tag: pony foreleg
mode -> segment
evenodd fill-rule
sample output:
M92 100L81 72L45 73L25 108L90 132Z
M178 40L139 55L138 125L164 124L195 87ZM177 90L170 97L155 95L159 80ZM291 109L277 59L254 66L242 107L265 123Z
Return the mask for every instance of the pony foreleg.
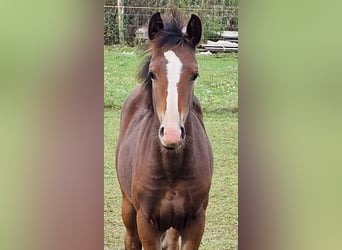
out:
M182 231L180 232L182 241L182 250L196 250L199 248L205 225L205 211L206 210L202 209L198 216L190 221L186 228Z
M141 211L137 211L137 224L138 232L140 239L142 243L143 249L150 250L160 250L161 248L161 244L160 240L162 233L160 233L152 223L145 217Z
M125 241L124 239L125 245L125 250L141 250L142 246L139 238L137 230L136 217L136 212L133 206L125 195L123 193L122 208L122 217L124 224L126 228Z

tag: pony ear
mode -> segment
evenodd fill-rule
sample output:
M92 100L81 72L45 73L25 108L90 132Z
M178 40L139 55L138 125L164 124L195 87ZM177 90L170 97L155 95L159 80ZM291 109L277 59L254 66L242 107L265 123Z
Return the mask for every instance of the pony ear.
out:
M192 14L187 26L186 33L187 37L190 41L193 46L196 47L200 41L201 39L202 32L202 28L201 21L199 17L193 14Z
M158 13L153 14L151 18L150 18L148 30L148 35L150 40L152 40L156 38L158 34L163 28L164 27L163 22L161 18L160 12L156 12Z

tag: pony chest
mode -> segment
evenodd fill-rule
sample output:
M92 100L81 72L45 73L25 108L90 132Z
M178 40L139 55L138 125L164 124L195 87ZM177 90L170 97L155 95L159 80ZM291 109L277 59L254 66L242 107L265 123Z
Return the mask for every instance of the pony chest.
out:
M196 193L193 193L191 188L187 189L183 187L181 188L164 188L159 185L158 189L150 190L145 189L144 193L140 194L140 207L145 215L151 223L155 224L158 229L162 231L172 227L180 229L185 227L188 220L196 216L202 207L203 205L201 201L197 196Z
M185 195L184 192L180 192L171 190L173 191L166 191L162 197L161 197L157 203L155 208L153 209L155 214L160 216L159 217L161 218L170 217L170 215L174 217L184 217L184 215L189 211L187 211L190 204L189 200L185 199L190 195Z

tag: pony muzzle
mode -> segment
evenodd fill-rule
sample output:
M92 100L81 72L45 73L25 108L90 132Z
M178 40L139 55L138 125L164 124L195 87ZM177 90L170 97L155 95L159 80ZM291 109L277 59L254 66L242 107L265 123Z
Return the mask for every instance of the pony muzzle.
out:
M164 148L169 149L176 149L180 146L181 146L185 138L185 130L183 126L177 127L171 127L165 126L167 127L161 126L159 130L159 138L161 143Z

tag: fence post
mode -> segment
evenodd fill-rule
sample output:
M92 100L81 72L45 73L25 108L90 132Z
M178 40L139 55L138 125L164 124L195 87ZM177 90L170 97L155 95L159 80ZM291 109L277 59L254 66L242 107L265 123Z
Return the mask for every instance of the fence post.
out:
M118 14L118 24L119 38L119 42L121 45L124 44L124 39L123 22L123 9L121 1L125 1L123 0L117 0Z

